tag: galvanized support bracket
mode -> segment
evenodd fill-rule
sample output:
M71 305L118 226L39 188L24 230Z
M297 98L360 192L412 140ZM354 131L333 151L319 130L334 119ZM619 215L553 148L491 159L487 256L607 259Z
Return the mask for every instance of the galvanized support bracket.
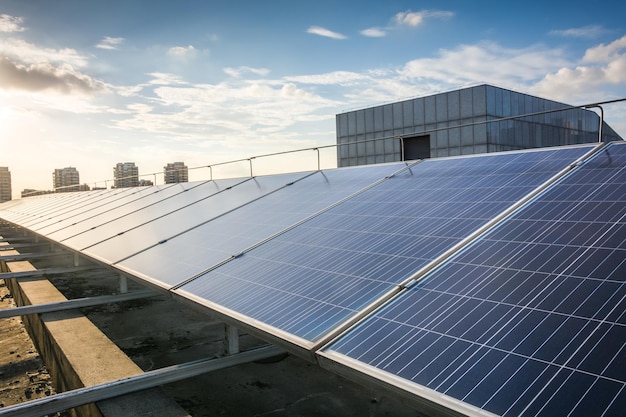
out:
M234 355L215 359L204 359L146 372L141 374L106 383L64 392L59 394L2 408L2 417L28 417L44 415L48 415L98 401L170 383L189 378L209 372L268 358L284 353L283 349L273 346L265 346Z
M46 246L50 244L46 242L38 242L40 243L34 242L36 243L20 243L4 245L0 246L0 251L5 250L9 250L27 248Z
M57 302L17 307L9 308L0 310L0 319L18 316L22 316L32 314L39 314L92 306L98 305L115 303L132 300L152 297L159 294L152 290L143 290L141 291L136 291L123 294L98 296L75 299Z
M8 262L26 260L40 258L54 257L67 255L68 254L58 252L52 253L47 252L45 253L28 253L8 255L0 255L0 261Z
M17 278L32 277L48 275L64 274L69 273L85 271L93 269L102 268L94 265L95 266L83 266L75 267L57 268L37 269L26 271L12 272L8 272L0 273L0 279L8 279Z

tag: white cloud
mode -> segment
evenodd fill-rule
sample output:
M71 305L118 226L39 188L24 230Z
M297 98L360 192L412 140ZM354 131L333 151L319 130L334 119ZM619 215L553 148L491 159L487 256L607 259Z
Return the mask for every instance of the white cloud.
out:
M117 50L119 45L124 41L124 38L118 37L113 37L105 36L96 46L96 48L108 50Z
M0 14L0 32L10 33L13 32L22 32L26 28L22 27L23 19L24 18L11 16L6 14Z
M285 77L286 80L305 84L328 85L335 85L348 86L365 81L370 80L370 78L365 74L355 72L341 71L335 71L330 73L298 76L291 76Z
M312 26L307 29L308 33L340 40L346 39L348 38L344 35L340 33L331 31L331 30L322 27L316 26Z
M535 93L559 99L575 99L581 101L600 100L610 97L614 97L614 87L626 83L626 35L606 45L602 44L587 50L582 60L582 65L560 67L556 70L548 73L545 77L532 88Z
M447 19L453 17L454 13L449 11L429 10L414 12L408 10L404 12L400 12L393 16L391 24L386 27L372 27L362 30L359 32L362 36L369 37L385 37L390 31L397 30L403 27L409 27L414 28L420 26L428 19Z
M185 85L187 84L179 75L167 73L154 72L147 74L153 77L153 80L148 81L147 85Z
M245 66L235 67L230 67L224 68L223 72L231 77L236 78L240 78L246 74L253 74L259 76L265 76L269 74L270 70L266 68L256 68Z
M268 135L287 135L289 130L297 124L323 121L332 124L334 117L334 110L339 103L300 87L296 83L277 80L240 80L236 78L229 82L183 86L160 86L154 89L154 93L159 99L148 105L126 106L133 114L117 123L117 127L164 136L175 135L178 139L193 143L205 142L209 137L211 141L227 140L243 144L252 139L257 142Z
M97 91L104 90L105 86L103 83L77 71L71 66L67 64L59 66L54 66L49 63L32 64L28 66L18 64L8 59L0 57L0 88L14 90L22 90L34 92L38 91L53 90L64 94L79 93L91 93Z
M49 62L67 64L77 67L83 67L87 66L88 61L86 57L80 54L76 50L69 48L58 49L46 48L42 48L23 40L10 38L4 40L0 44L0 56L9 57L26 64L36 64Z
M186 47L178 46L170 48L168 51L168 55L176 58L185 59L192 59L197 55L197 51L191 44Z
M411 80L432 80L453 85L481 82L489 82L504 86L512 86L530 82L543 76L547 72L563 67L570 66L570 62L564 57L564 52L559 49L549 49L537 46L519 49L506 48L494 43L485 42L475 45L462 45L452 50L441 50L437 57L418 59L408 62L401 71L402 76Z
M552 35L564 37L585 38L596 38L607 31L601 26L595 25L591 25L577 28L572 28L561 30L553 30L549 32Z
M377 27L374 27L366 29L360 31L360 34L367 37L384 37L387 35L387 31L385 29Z
M620 51L626 48L626 35L608 44L609 45L601 44L587 50L583 58L583 62L609 62L619 56Z
M417 12L413 12L409 10L405 12L400 12L395 15L394 20L397 25L401 26L405 26L416 27L420 25L427 19L433 18L440 19L446 19L454 16L454 13L449 11L425 10Z

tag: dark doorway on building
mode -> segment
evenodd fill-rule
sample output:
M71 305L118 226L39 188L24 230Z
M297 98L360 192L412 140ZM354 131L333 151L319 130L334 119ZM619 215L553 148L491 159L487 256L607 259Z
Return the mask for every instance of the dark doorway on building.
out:
M430 135L421 135L423 136L403 137L404 149L404 160L426 159L430 157Z

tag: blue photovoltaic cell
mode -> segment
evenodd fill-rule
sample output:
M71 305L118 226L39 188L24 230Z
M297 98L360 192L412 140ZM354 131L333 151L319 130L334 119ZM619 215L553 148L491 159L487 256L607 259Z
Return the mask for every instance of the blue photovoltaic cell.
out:
M287 333L309 341L315 341L403 281L568 165L592 148L579 147L456 158L427 160L347 201L237 258L180 287L178 292L199 302L216 304Z
M611 144L510 218L331 345L323 354L338 361L345 356L499 415L508 416L624 416L626 402L626 144Z
M405 163L395 163L372 166L330 170L317 172L275 192L208 222L183 234L116 264L116 266L137 275L172 286L198 274L226 259L252 246L324 209L358 191L406 167ZM158 261L165 258L169 259L167 263Z
M223 189L211 190L203 195L197 195L200 187L188 191L180 195L167 205L175 205L175 210L166 211L163 204L153 206L156 217L152 216L139 223L135 219L131 220L124 218L124 223L132 227L123 229L124 233L119 235L114 234L112 238L83 249L84 253L95 258L108 263L114 263L196 226L212 219L273 191L309 174L300 172L242 179L232 187ZM62 243L72 244L72 238ZM194 195L193 201L189 201L190 195Z

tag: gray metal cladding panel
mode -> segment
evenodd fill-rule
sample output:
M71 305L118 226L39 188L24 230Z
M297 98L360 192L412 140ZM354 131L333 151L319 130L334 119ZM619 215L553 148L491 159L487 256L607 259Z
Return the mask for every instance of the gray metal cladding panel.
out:
M192 189L181 195L174 202L176 209L165 212L159 206L159 217L151 217L147 222L126 224L125 232L107 240L84 249L84 253L106 262L114 263L177 235L249 202L253 200L276 190L308 174L304 173L291 173L268 176L263 176L246 179L231 187L203 195L198 195L194 192L199 189ZM195 195L194 199L190 202L189 195ZM180 204L179 200L185 200L186 204Z
M89 229L64 237L57 237L61 243L77 250L81 250L110 239L170 213L208 198L215 194L249 179L240 179L217 180L213 181L196 183L190 187L185 186L181 188L186 191L172 193L166 192L156 194L148 200L142 201L132 205L132 210L126 212L124 207L113 211L110 216L106 216L106 221L98 221L98 218L94 219L95 223ZM168 188L173 192L176 188Z
M614 144L588 161L499 226L409 289L402 295L332 344L324 353L337 358L346 357L499 415L508 416L623 416L626 404L626 146Z
M83 215L72 220L70 225L46 233L49 238L60 241L91 231L94 236L100 233L92 231L102 226L109 223L162 202L184 192L188 189L190 184L196 187L201 186L203 182L197 183L173 184L164 186L154 187L150 187L139 193L127 196L101 208L97 208Z
M110 212L121 206L136 203L141 204L142 200L149 196L157 194L164 189L166 189L171 186L162 186L136 187L131 189L126 193L100 201L94 204L87 205L86 207L63 216L59 216L54 223L49 223L36 229L38 233L48 237L63 235L67 230L73 226L79 226L72 229L81 229L84 225L84 221Z
M334 328L402 282L539 185L588 151L590 146L519 153L493 154L475 157L426 160L333 208L239 257L180 287L181 295L193 297L197 302L219 305L255 320L312 342L317 341Z
M165 284L172 286L198 274L226 259L241 252L250 247L328 207L374 183L406 167L404 163L337 169L317 172L296 182L291 185L189 231L121 262L117 266ZM167 258L168 262L164 263L158 261Z

